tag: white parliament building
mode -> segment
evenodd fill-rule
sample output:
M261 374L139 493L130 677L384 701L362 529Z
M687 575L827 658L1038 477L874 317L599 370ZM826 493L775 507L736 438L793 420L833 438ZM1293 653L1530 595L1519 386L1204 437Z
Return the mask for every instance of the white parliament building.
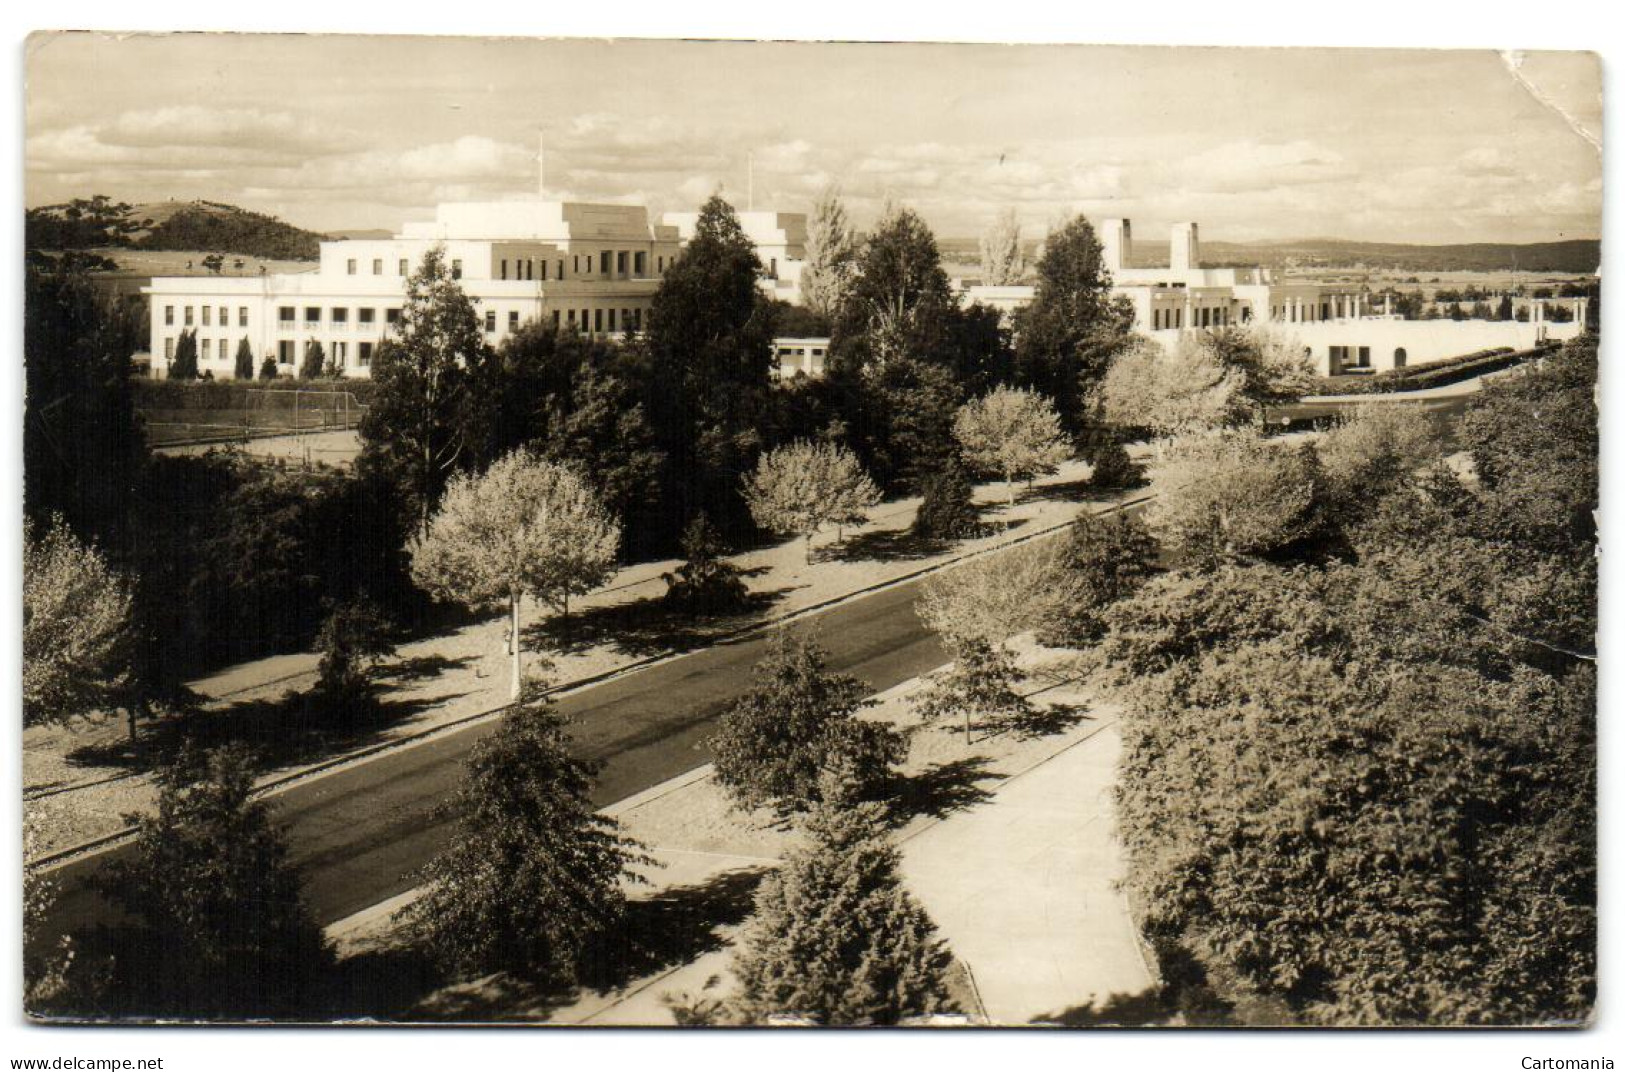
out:
M1112 294L1127 298L1134 308L1134 330L1170 346L1183 332L1259 322L1274 325L1297 339L1321 375L1386 370L1420 364L1502 346L1525 350L1544 340L1569 338L1583 331L1586 299L1564 299L1574 306L1570 323L1547 322L1542 303L1533 303L1530 321L1436 320L1407 321L1393 314L1391 308L1373 309L1363 284L1279 279L1267 268L1219 268L1203 266L1197 222L1180 222L1171 227L1168 267L1131 268L1133 232L1128 219L1107 219L1099 229L1104 264L1113 279ZM961 286L961 301L985 304L1008 314L1033 300L1033 286Z
M394 329L404 300L405 282L431 248L441 246L452 274L473 301L487 340L495 346L531 320L610 339L642 330L661 279L695 231L697 213L668 213L656 224L640 206L549 201L533 200L441 204L433 221L409 223L392 239L323 241L316 270L249 277L155 277L143 291L150 300L151 374L165 376L182 331L196 332L200 371L230 379L241 339L248 339L257 369L270 356L283 376L296 374L308 342L319 341L329 361L348 377L367 377L379 343ZM1132 302L1136 330L1169 345L1183 332L1268 321L1295 335L1323 375L1403 367L1499 346L1523 348L1583 331L1585 299L1576 299L1572 322L1548 323L1537 303L1529 321L1407 321L1373 308L1362 285L1276 279L1268 269L1203 267L1197 223L1174 225L1167 268L1131 268L1132 233L1129 219L1104 220L1099 233L1114 292ZM805 214L747 211L738 216L765 269L760 285L771 296L798 302L808 234ZM782 376L822 374L827 339L780 339L776 348ZM960 298L1009 313L1033 300L1032 286L961 286Z

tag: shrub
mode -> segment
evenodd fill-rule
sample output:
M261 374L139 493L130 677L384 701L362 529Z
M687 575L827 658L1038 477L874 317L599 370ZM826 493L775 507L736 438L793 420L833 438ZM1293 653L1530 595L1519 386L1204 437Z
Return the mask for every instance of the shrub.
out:
M1105 632L1104 609L1137 591L1153 574L1158 546L1139 517L1120 512L1108 516L1086 514L1074 522L1058 561L1060 568L1069 575L1071 599L1055 608L1055 613L1039 627L1038 639L1047 646L1080 647L1099 639Z
M565 987L579 980L590 948L621 926L630 866L644 861L635 843L619 835L615 822L599 814L591 798L593 769L572 756L563 721L546 700L532 689L504 715L496 731L476 745L454 803L457 827L449 845L421 872L426 893L401 913L405 928L447 971L471 976L507 970L546 987Z
M922 501L912 525L912 532L927 539L953 539L976 537L981 531L978 510L973 501L973 488L965 468L955 460L951 460L924 479Z
M1151 469L1151 487L1157 499L1146 511L1146 523L1164 548L1201 567L1241 557L1279 551L1311 534L1318 522L1316 508L1322 480L1312 450L1281 449L1248 431L1185 437L1171 444Z
M766 654L753 671L753 687L730 706L708 744L715 757L716 779L742 807L772 806L781 814L804 811L827 799L833 790L830 775L837 777L839 794L844 800L873 796L891 779L891 767L904 759L907 743L891 726L858 718L870 690L855 678L827 672L824 652L806 639L781 630L770 642Z
M702 511L685 529L682 540L682 551L686 560L675 573L665 575L668 587L664 597L666 603L677 610L695 616L719 614L740 610L749 604L749 591L737 569L721 557L724 549L720 535Z
M755 912L740 941L733 968L741 986L732 1008L736 1017L747 1023L761 1023L776 1015L807 1018L824 1025L885 1025L950 1009L945 979L951 959L925 911L905 890L898 874L899 853L883 833L881 807L867 806L816 809L806 820L807 845L789 852L778 871L764 879L756 897Z
M1132 459L1122 444L1113 438L1093 447L1085 456L1092 468L1090 482L1091 486L1102 489L1114 490L1138 487L1144 482L1143 467Z
M373 713L377 705L372 676L377 664L393 652L388 623L381 611L364 593L343 602L323 601L329 613L316 637L316 645L321 654L313 698L321 712L344 719L357 720Z
M245 753L233 749L204 753L188 747L176 763L160 772L157 814L140 819L133 856L110 863L96 885L125 918L80 937L59 1008L48 1011L61 1015L130 1017L225 1018L310 1016L332 954L320 929L302 903L298 874L288 863L286 845L270 821L268 804L252 798L253 774Z
M1418 664L1398 674L1306 656L1291 644L1247 644L1188 668L1190 678L1174 691L1166 679L1140 683L1128 699L1119 785L1119 820L1128 857L1128 888L1153 939L1178 938L1232 970L1242 985L1282 999L1309 1021L1341 1025L1510 1025L1587 1019L1594 996L1595 915L1593 679L1588 668L1559 683L1537 673L1500 686L1467 669Z

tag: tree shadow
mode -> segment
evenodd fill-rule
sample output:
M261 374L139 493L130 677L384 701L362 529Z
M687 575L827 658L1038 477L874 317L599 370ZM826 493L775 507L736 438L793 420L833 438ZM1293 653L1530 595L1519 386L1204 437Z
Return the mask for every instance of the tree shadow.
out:
M318 701L314 692L287 693L275 700L256 699L174 715L146 725L138 742L127 738L83 746L66 754L69 763L134 770L154 770L172 761L188 743L207 748L241 746L248 750L257 769L264 770L322 759L382 742L389 730L423 711L450 702L465 694L457 693L407 700L380 700L374 695L337 709Z
M525 647L555 654L575 654L603 644L627 654L640 657L703 647L764 619L768 611L794 589L787 587L770 591L750 593L739 608L724 614L698 615L667 602L660 596L552 616L523 628Z
M906 561L923 559L944 553L958 543L1001 534L1028 524L1028 519L1010 519L995 518L978 521L972 530L955 539L917 533L912 528L880 530L856 534L838 545L832 545L815 554L815 561ZM1005 506L998 503L979 505L978 510Z
M582 986L602 992L613 991L648 976L679 966L726 947L719 927L733 927L744 922L756 900L756 889L771 867L753 866L722 872L694 885L673 886L628 903L622 925L589 953L582 966Z
M323 1016L333 1019L372 1019L396 1022L415 1019L412 1010L447 982L439 968L424 951L405 945L394 945L360 952L341 959L330 975L324 998Z
M854 534L840 543L827 546L814 554L817 561L896 561L920 559L940 554L951 546L953 541L934 536L917 533L911 528L878 530Z
M1082 479L1023 488L1016 496L1016 504L1023 505L1038 501L1062 501L1076 503L1100 503L1109 501L1121 494L1122 489L1103 488L1093 483L1091 478Z
M494 974L441 987L422 997L402 1013L400 1020L421 1023L473 1023L477 1024L545 1021L553 1010L569 1004L575 993L566 988L544 986L506 972Z
M1164 1002L1160 987L1154 986L1138 994L1122 992L1110 994L1104 1001L1098 1001L1035 1017L1031 1024L1051 1024L1072 1028L1101 1027L1137 1027L1170 1026L1178 1013Z
M727 945L718 928L737 926L751 913L757 887L770 868L762 865L724 871L696 884L659 890L651 896L630 901L621 925L584 959L580 980L584 986L602 992L619 989L639 979L687 963Z
M999 777L998 773L989 769L987 757L977 755L935 764L916 774L895 776L890 796L890 819L894 826L901 826L921 815L941 819L953 812L973 807L990 799L992 794L977 783Z
M1067 704L1034 704L1024 714L1003 718L982 728L999 733L1011 733L1018 739L1025 740L1048 736L1063 732L1092 717L1084 706ZM978 725L973 723L973 731Z
M436 654L401 659L380 669L378 677L400 684L422 680L463 668L476 661L474 656L450 658Z

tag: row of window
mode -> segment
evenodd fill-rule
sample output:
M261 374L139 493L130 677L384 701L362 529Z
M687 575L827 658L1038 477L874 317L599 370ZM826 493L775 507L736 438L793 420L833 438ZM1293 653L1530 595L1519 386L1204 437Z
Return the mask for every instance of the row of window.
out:
M218 313L218 326L225 327L230 325L230 307L223 305L217 307L205 305L200 307L201 325L207 327L216 325L215 314ZM197 311L194 306L183 306L183 327L194 327L194 318ZM176 306L167 304L164 308L164 326L174 326L176 321ZM249 320L249 307L241 305L238 309L238 327L247 327Z
M327 310L327 321L333 330L347 330L350 324L350 307L335 307ZM299 311L296 306L279 306L278 311L278 329L284 331L295 330L298 323L297 315ZM370 330L376 325L378 309L370 307L356 308L356 322L358 330ZM303 325L307 328L319 328L324 323L324 309L319 306L310 306L303 309ZM392 328L400 321L401 309L397 307L384 309L384 323Z
M375 276L382 276L384 272L384 258L374 258L371 262L371 274ZM397 261L397 276L404 277L409 273L409 258L402 258ZM347 274L353 276L358 274L358 262L356 258L351 258L346 261ZM458 274L460 274L461 261L453 261Z
M341 369L349 367L350 344L342 340L332 342L327 350L327 359L328 363ZM277 359L280 364L287 365L297 364L302 356L295 340L284 339L277 342ZM361 341L356 344L356 367L366 368L371 366L376 345L373 341Z
M1226 326L1232 322L1229 309L1202 307L1192 311L1191 326L1202 328ZM1153 330L1185 328L1184 308L1180 307L1171 309L1153 309Z
M622 308L617 319L617 309L599 309L552 310L552 324L555 329L566 327L572 330L596 333L611 332L639 332L643 330L643 308ZM487 313L487 332L494 331L492 314ZM510 330L514 330L514 322L510 313Z

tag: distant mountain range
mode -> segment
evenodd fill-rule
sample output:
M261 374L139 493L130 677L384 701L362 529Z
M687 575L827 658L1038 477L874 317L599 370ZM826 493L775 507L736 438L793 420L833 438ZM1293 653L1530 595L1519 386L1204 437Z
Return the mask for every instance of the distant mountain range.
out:
M212 252L278 260L315 260L319 255L319 242L326 236L295 227L275 217L211 201L157 202L131 205L99 196L27 210L25 221L25 243L29 249L48 250L118 248Z
M1212 267L1325 268L1363 268L1425 272L1454 271L1546 271L1576 273L1595 273L1601 261L1601 242L1594 238L1530 244L1484 243L1437 245L1365 242L1327 238L1312 238L1253 243L1206 241L1202 243L1203 264ZM1134 267L1167 266L1169 258L1167 241L1135 240L1130 265ZM938 243L946 260L962 264L979 263L979 249L977 239L943 239ZM1036 255L1037 241L1027 242L1029 259Z
M298 228L275 217L216 202L202 200L154 202L131 205L101 196L27 210L25 232L27 248L47 251L112 247L210 252L279 260L315 260L323 239L371 239L392 237L387 229L356 229L318 233ZM1327 237L1253 243L1203 242L1203 261L1210 266L1260 266L1272 268L1364 268L1422 272L1453 271L1543 271L1587 273L1597 271L1601 256L1600 240L1584 239L1528 244L1486 243L1435 245L1362 242ZM945 261L969 266L980 260L976 238L943 238L938 242ZM1136 240L1131 263L1138 268L1168 264L1167 242ZM1036 254L1037 241L1027 241L1029 260Z

